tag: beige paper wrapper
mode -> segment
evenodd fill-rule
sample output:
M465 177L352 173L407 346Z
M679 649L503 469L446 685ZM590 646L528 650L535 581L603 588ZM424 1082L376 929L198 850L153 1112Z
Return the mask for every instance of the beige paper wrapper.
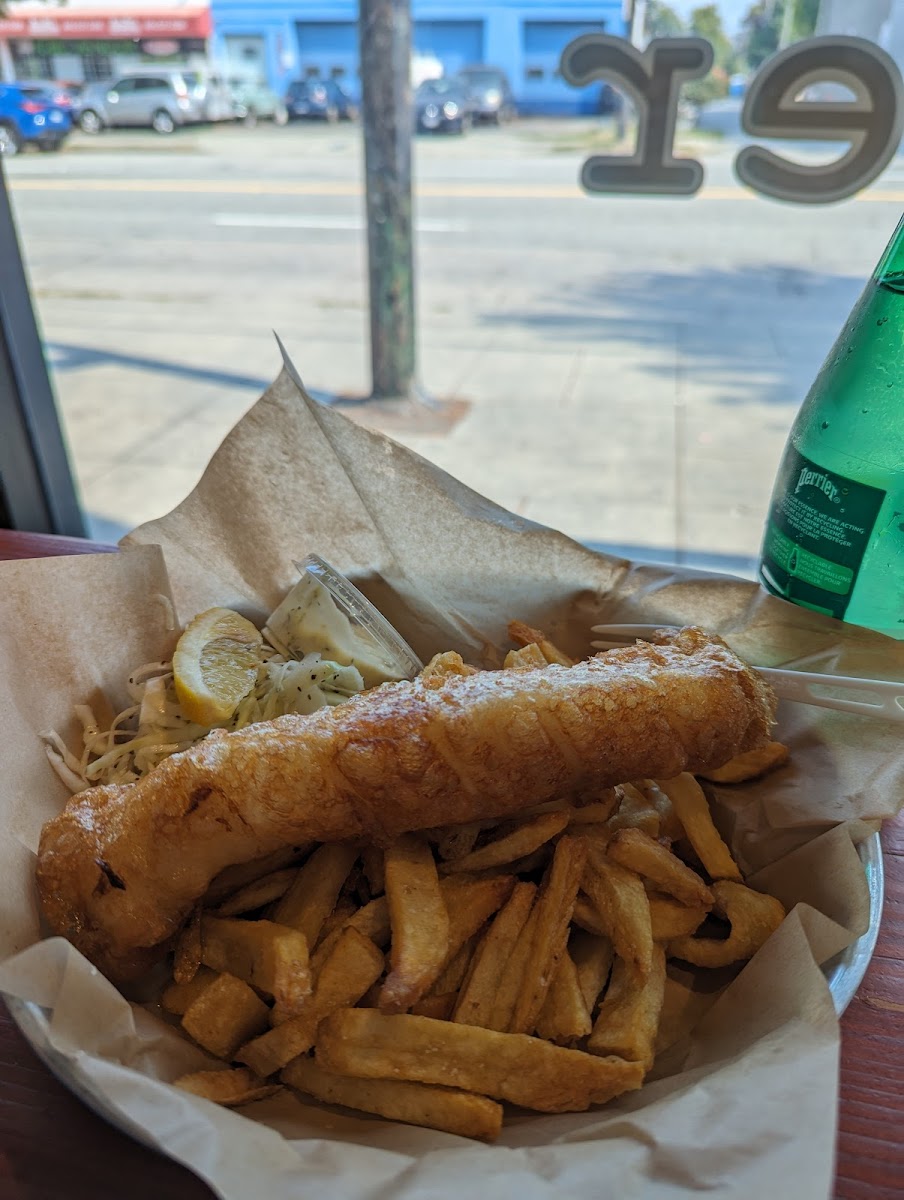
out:
M742 654L762 665L789 663L876 677L904 679L904 645L772 599L748 582L598 556L563 536L507 513L401 446L307 400L289 364L275 383L226 439L194 493L172 513L125 538L126 554L0 564L0 740L7 833L0 846L5 916L0 934L0 988L7 996L33 1001L50 1014L46 1053L80 1091L148 1141L193 1169L229 1200L306 1197L457 1200L469 1186L488 1199L594 1198L612 1192L660 1199L706 1190L719 1197L826 1197L832 1182L839 1029L820 965L867 929L869 896L854 842L900 807L904 793L899 731L885 723L794 705L782 706L777 734L792 748L792 765L759 784L717 789L718 819L755 884L778 895L792 911L781 929L716 1000L688 993L677 975L670 985L670 1044L643 1091L592 1113L544 1117L513 1112L496 1146L311 1105L285 1093L236 1113L175 1090L166 1082L210 1060L165 1023L127 1001L60 938L41 942L33 886L33 854L41 825L66 800L36 735L46 727L73 736L72 703L91 699L102 687L117 705L130 669L170 653L174 638L164 598L171 597L181 622L214 603L263 619L298 577L294 564L313 550L351 577L425 659L439 649L456 649L477 665L498 665L507 646L505 623L514 616L543 627L572 654L589 654L589 626L603 620L699 624L721 633ZM689 1035L687 1012L701 1017Z

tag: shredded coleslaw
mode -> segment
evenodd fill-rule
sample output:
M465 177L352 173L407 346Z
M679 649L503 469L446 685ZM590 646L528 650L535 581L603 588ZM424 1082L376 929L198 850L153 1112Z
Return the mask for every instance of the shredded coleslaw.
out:
M338 705L364 690L365 684L358 667L325 657L322 630L317 633L318 650L306 650L302 630L294 622L291 638L269 639L258 648L259 662L255 682L228 720L210 727L193 723L184 716L176 694L172 661L150 662L139 667L128 677L127 692L132 703L106 724L89 704L76 705L73 710L82 728L80 749L71 749L55 729L40 733L51 765L73 794L100 784L128 784L136 781L167 757L191 747L215 729L237 730L290 713L310 713L324 707ZM334 607L334 618L345 620ZM267 625L263 637L270 637Z

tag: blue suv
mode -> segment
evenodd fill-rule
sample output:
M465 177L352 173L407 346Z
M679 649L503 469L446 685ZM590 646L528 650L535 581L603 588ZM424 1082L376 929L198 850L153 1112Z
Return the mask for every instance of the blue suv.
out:
M0 83L0 154L13 156L29 144L37 145L39 149L46 151L58 150L71 130L72 124L70 112L57 103L50 86L35 84Z

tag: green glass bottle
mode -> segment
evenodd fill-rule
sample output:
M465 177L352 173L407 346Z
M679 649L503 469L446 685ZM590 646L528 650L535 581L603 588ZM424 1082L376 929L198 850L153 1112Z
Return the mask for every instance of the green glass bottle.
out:
M770 502L760 562L760 579L767 590L803 606L904 639L904 219L824 363L792 427Z

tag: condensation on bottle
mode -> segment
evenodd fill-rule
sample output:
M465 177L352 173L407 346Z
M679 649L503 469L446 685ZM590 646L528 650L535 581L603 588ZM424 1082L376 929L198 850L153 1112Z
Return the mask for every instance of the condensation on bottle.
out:
M761 582L771 592L804 607L902 639L904 635L904 223L903 219L819 372L795 420L781 461L768 511L759 568Z

